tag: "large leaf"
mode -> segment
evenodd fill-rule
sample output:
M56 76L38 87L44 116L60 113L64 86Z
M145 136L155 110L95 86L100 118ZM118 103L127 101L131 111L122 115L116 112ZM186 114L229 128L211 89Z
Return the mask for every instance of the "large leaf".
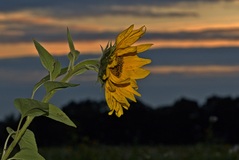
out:
M34 44L37 50L40 57L41 62L44 67L50 72L52 72L54 68L55 59L53 57L42 45L35 40L33 40L34 42Z
M20 140L18 144L19 144L20 149L31 149L33 151L38 151L38 150L34 134L31 130L27 129ZM10 134L15 131L12 128L8 127L7 126L7 130L9 134ZM15 137L14 133L12 136L13 140Z
M14 100L14 104L17 109L19 110L23 117L28 116L34 116L34 117L43 115L47 115L49 110L49 105L48 103L44 103L33 99L25 98L18 98Z
M49 113L46 117L50 118L54 120L65 124L73 127L77 127L76 126L70 119L62 110L55 106L51 104L49 106Z
M21 138L18 144L20 148L20 151L15 154L11 159L22 160L44 160L44 159L38 152L38 150L35 138L34 133L28 129L27 129ZM9 134L15 131L8 127L7 130ZM13 140L15 137L15 135L12 135Z
M21 150L14 155L15 156L8 160L45 160L45 158L43 157L37 152L27 149L23 149Z
M80 84L75 84L62 82L52 81L46 81L48 82L44 83L44 87L46 88L47 93L48 93L54 90L59 89L65 88L78 86Z

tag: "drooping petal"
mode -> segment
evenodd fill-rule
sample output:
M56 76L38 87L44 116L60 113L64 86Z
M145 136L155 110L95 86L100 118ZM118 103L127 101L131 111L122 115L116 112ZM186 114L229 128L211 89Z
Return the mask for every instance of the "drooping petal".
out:
M150 74L150 71L142 68L137 68L139 69L134 69L129 71L128 74L132 79L142 79L146 77Z
M131 86L128 86L124 88L125 89L125 91L132 93L134 95L138 96L138 97L141 97L141 94L139 92L136 91L138 88L135 88ZM135 90L135 89L137 89Z
M115 52L116 55L119 56L120 56L131 53L137 53L137 48L138 50L137 46L132 46L130 47L129 47L121 49L117 49Z
M125 97L126 96L121 95L118 90L117 92L113 92L111 93L112 95L117 101L118 102L127 106L129 106L130 105L128 101Z
M137 56L127 56L125 57L124 57L123 61L124 63L123 68L127 70L130 70L136 68L134 67L138 67L138 68L150 63L151 63L151 60L149 59L140 58Z
M142 37L142 36L145 32L145 28L144 26L139 29L135 30L133 30L130 35L131 36L126 37L124 41L120 43L116 46L116 50L118 48L125 48L130 46L135 43L138 39Z
M110 81L111 81L116 84L123 84L130 83L130 79L132 79L126 74L122 74L120 75L122 76L118 77L113 74L111 74L110 77Z
M137 47L137 53L140 53L145 51L149 49L153 44L143 44L135 46Z
M136 102L136 101L135 97L133 93L128 91L127 89L126 91L126 87L122 87L124 88L120 88L118 89L120 94L133 101Z
M105 89L105 97L107 104L111 111L112 109L113 111L114 102L114 98L113 100L112 94L110 94L109 90Z
M136 80L135 79L131 79L131 80L130 84L132 85L130 85L133 89L138 90L138 86Z
M118 103L116 107L117 107L116 110L116 116L119 117L122 115L123 115L123 110L122 106Z
M134 27L134 25L131 25L131 26L119 34L116 39L116 43L117 47L120 43L122 43L123 40L130 35Z

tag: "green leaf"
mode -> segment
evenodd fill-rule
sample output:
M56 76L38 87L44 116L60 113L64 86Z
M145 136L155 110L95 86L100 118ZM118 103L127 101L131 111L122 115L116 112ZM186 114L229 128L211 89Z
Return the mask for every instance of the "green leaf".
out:
M72 38L68 27L67 30L67 37L70 50L70 51L74 51L75 49Z
M20 140L18 144L19 144L20 149L31 149L33 151L38 151L37 145L35 139L34 133L31 130L27 129ZM7 130L9 134L13 132L15 131L12 128L8 127L7 126ZM15 135L12 135L13 140L15 137Z
M70 61L75 62L73 61L77 60L78 57L80 52L76 50L75 49L74 45L70 32L68 28L67 29L67 34L68 44L70 49L70 53L68 55L68 59L69 57Z
M76 126L70 119L62 110L55 106L51 104L49 106L49 113L46 117L50 118L54 120L65 124L76 128Z
M33 151L38 151L37 145L36 143L34 134L31 130L27 129L26 131L19 142L20 149L29 149Z
M99 69L98 64L94 65L90 64L91 65L85 65L85 67L89 70L96 71L97 73Z
M40 80L40 81L35 84L32 92L32 96L31 97L33 98L35 94L35 93L40 87L42 85L46 82L49 81L50 77L48 74L47 76L46 76Z
M82 61L75 65L74 71L74 75L78 75L83 73L88 70L93 70L97 72L98 72L99 64L99 60L97 59L88 59L90 60L86 60Z
M15 132L12 128L8 127L6 129L9 135L10 134L12 133ZM13 136L13 138L14 138L14 137Z
M74 59L73 61L74 58L72 53L70 51L67 56L70 62L69 66L72 67L73 65Z
M43 78L37 83L35 85L33 89L32 96L31 97L33 98L36 91L46 82L50 80L50 75L48 75ZM68 68L67 67L60 70L62 71L60 73L56 78L66 73Z
M55 59L53 57L41 44L34 40L33 39L36 48L40 57L41 62L44 67L50 72L52 72L54 68Z
M20 148L20 151L14 155L15 156L10 159L25 160L44 160L44 159L38 152L38 150L34 134L31 130L27 129L21 138L18 144ZM7 127L7 130L9 134L15 131L10 128L11 127ZM12 135L13 140L15 137L15 135Z
M60 62L56 60L54 64L54 68L52 72L52 80L55 80L61 72L61 66Z
M17 153L13 156L15 157L13 157L8 160L45 160L45 158L43 157L37 152L27 149L23 149L21 150Z
M48 82L44 83L44 87L46 88L46 92L48 93L52 91L57 89L61 89L65 88L78 86L80 84L75 84L62 82L52 81L46 81Z
M84 68L77 68L79 69L75 70L74 75L78 75L82 74L88 70L86 67L82 67Z
M14 100L14 104L17 109L19 110L23 117L28 116L34 116L34 117L43 115L47 115L48 113L49 108L49 104L48 103L44 103L33 99L23 98L18 98Z

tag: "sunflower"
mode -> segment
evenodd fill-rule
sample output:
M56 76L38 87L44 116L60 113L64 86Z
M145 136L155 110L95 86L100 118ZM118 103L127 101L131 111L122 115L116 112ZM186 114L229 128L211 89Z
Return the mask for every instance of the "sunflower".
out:
M120 33L117 37L114 45L108 43L104 50L102 47L103 54L100 62L100 66L98 74L98 78L105 90L105 95L106 101L110 109L109 115L112 115L113 111L119 118L123 113L123 108L128 109L130 106L129 100L136 102L135 96L141 96L139 92L137 92L138 86L136 80L144 78L149 75L150 72L147 70L140 67L150 63L151 61L150 59L146 59L138 57L138 54L147 50L153 45L151 44L144 44L132 46L136 41L141 38L146 31L145 25L138 29L134 29L134 25L131 25L130 27Z

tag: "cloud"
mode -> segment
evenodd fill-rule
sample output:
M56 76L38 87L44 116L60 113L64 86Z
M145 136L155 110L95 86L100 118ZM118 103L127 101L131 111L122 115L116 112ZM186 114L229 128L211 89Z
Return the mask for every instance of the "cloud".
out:
M92 1L84 0L79 1L77 0L67 0L69 1L61 0L54 1L44 0L39 1L25 0L20 0L22 1L16 0L13 0L9 1L1 1L0 4L0 10L3 11L11 11L22 10L31 8L35 9L44 8L64 8L64 10L69 10L78 8L78 10L81 10L86 11L91 6L103 6L116 5L114 4L127 6L130 5L176 5L179 3L196 3L201 2L208 3L229 2L235 2L238 0L186 0L160 0L156 1L152 0L144 1L146 0L138 0L137 3L135 1L131 0L108 0L100 1L96 0Z
M232 66L220 65L200 65L180 66L176 65L178 66L154 66L146 67L147 69L151 71L152 74L174 74L193 75L201 75L205 76L205 75L209 76L222 75L229 75L238 74L239 72L239 65Z
M119 17L129 16L133 17L150 18L178 18L191 17L196 18L200 16L197 12L189 11L183 11L185 10L179 11L161 11L163 7L162 6L146 5L138 5L140 4L134 5L125 5L113 4L115 5L110 5L104 6L106 5L92 6L88 6L88 10L87 11L83 10L76 10L73 12L71 12L67 10L63 10L63 12L61 8L57 8L53 9L56 10L53 12L49 10L46 13L55 17L64 18L68 17L74 18L78 17L79 18L95 18L107 16L114 17L121 16Z
M215 17L220 18L220 22L207 24L204 20L205 16L208 22L215 18L210 15L203 13L204 5L182 5L181 2L193 4L194 2L183 0L174 0L170 1L166 0L152 1L137 1L137 5L134 1L95 1L95 4L88 1L66 1L60 0L56 2L50 2L42 1L34 2L27 0L18 1L13 0L5 3L0 2L0 29L1 33L0 42L0 51L2 56L21 54L30 55L36 50L32 46L32 39L36 39L40 42L45 42L52 47L55 46L57 54L62 54L67 51L62 44L66 44L66 27L69 27L74 40L81 48L83 43L83 52L87 51L87 45L91 47L88 52L98 52L99 45L103 45L110 41L115 39L119 32L132 23L137 26L146 24L147 28L147 33L142 39L148 42L154 44L153 48L174 47L200 47L239 46L239 25L231 19L230 27L227 22L228 17ZM215 11L226 16L232 5L230 3L230 7L221 11L221 5L215 5ZM207 2L202 0L196 0L195 2ZM210 28L212 24L218 27ZM166 6L166 4L173 4L173 6ZM211 6L207 4L206 8ZM220 2L218 1L209 1L212 2ZM12 45L16 46L13 49ZM230 15L229 17L235 17Z
M96 11L95 14L90 16L103 16L107 15L116 16L118 15L123 16L133 16L157 18L163 17L166 18L166 17L169 18L177 17L175 18L186 17L197 17L200 15L196 12L188 11L161 11L161 7L159 6L155 6L151 5L147 6L139 5L131 5L127 6L119 5L113 5L109 7L109 6L94 7L94 10L98 10L98 14Z
M36 38L42 41L49 42L61 42L66 40L65 36L66 26L59 27L59 21L49 18L39 17L29 17L25 16L26 18L24 19L22 14L22 17L13 19L9 21L10 20L0 20L0 24L6 25L9 27L1 29L3 30L0 40L1 43L16 42L29 42L31 39ZM195 41L198 40L228 40L239 41L239 26L237 27L207 28L195 30L175 31L148 31L144 38L144 39L163 40L178 40L182 41L191 40ZM93 28L86 28L84 26L77 28L73 27L73 29L70 28L71 34L75 37L79 37L80 39L85 41L90 40L113 40L119 32L118 30L114 31L110 30L109 31L105 30L96 30ZM11 16L14 17L14 15Z
M225 28L209 28L201 30L187 31L161 32L156 32L150 33L150 32L144 37L148 37L150 39L154 39L173 40L218 40L222 39L227 40L239 40L239 27L231 27Z

